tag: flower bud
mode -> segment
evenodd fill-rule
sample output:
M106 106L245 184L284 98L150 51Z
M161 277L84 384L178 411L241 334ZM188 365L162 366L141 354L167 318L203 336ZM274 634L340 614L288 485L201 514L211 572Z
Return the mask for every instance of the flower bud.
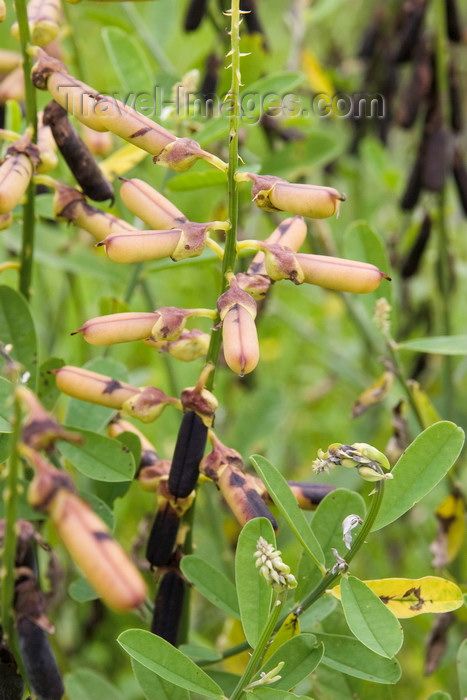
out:
M172 404L178 404L178 400L165 394L162 390L150 386L138 390L138 392L130 397L122 404L121 408L124 413L145 423L149 423L154 421L160 416L167 405Z
M185 411L195 411L207 427L212 427L214 420L215 412L218 407L218 402L215 396L208 390L198 385L194 387L187 387L182 391L181 398L182 405Z
M175 340L170 341L164 340L155 340L152 336L142 341L146 344L157 349L162 352L166 352L176 359L185 362L190 362L206 356L209 347L210 339L210 335L197 329L189 330L183 329L179 337Z
M174 307L160 307L155 313L155 320L150 334L153 339L157 341L162 340L169 341L176 340L180 335L185 326L187 320L190 316L191 310Z
M148 261L161 259L171 256L176 248L182 234L181 229L174 229L167 231L142 231L131 233L113 233L96 245L100 246L104 246L107 255L113 262L127 263Z
M345 196L341 194L334 188L317 186L305 184L295 184L274 176L260 176L249 173L249 177L254 182L252 192L254 198L253 200L257 206L267 211L286 211L303 216L314 218L327 218L339 212L340 201L345 201Z
M283 562L281 556L281 552L276 549L261 536L257 543L257 550L254 554L256 561L256 567L260 569L260 573L265 579L274 589L280 591L294 588L298 585L295 578L290 572L290 567Z
M19 66L7 74L0 83L0 105L4 105L9 100L14 100L20 103L25 100L25 93L24 72L22 66Z
M125 205L149 227L156 230L160 229L165 230L179 227L181 223L185 223L187 220L183 213L176 208L172 203L156 190L142 180L136 178L128 179L122 178L123 183L120 189L120 195Z
M267 249L265 252L265 266L267 274L272 280L277 281L283 279L288 279L297 284L304 282L304 273L298 261L298 256L291 250L278 245L267 245Z
M329 289L357 293L368 293L377 289L382 279L390 279L387 274L382 272L372 264L327 256L296 253L295 257L304 274L304 282L317 285Z
M24 134L20 139L10 146L7 150L5 159L0 168L0 214L4 214L10 212L18 204L25 193L32 175L33 169L39 162L39 150L36 145L31 143L30 139L28 134Z
M127 400L139 394L141 390L130 385L107 376L82 368L66 365L50 372L56 376L56 383L59 390L72 397L111 408L120 409Z
M37 46L44 46L51 42L58 36L60 29L60 25L63 21L61 5L59 0L29 0L27 7L27 13L31 40L31 44ZM11 28L11 33L14 38L19 40L19 27L16 21Z
M53 207L55 218L72 222L92 235L99 242L118 231L123 231L139 233L139 231L125 221L120 219L113 215L90 205L86 201L82 193L71 187L61 185L55 192Z
M149 312L126 312L97 317L89 320L80 328L73 332L71 335L82 333L85 341L92 345L109 345L119 343L129 342L146 338L151 334L152 327L158 318L158 314Z
M45 173L55 168L58 164L58 158L56 154L56 144L50 127L43 124L43 112L38 114L38 121L37 144L40 154L40 162L37 168L37 173Z
M303 218L299 216L285 219L263 243L273 245L278 245L291 250L295 252L299 250L306 238L307 228ZM264 275L268 274L264 262L265 254L260 250L253 259L247 271L247 275Z

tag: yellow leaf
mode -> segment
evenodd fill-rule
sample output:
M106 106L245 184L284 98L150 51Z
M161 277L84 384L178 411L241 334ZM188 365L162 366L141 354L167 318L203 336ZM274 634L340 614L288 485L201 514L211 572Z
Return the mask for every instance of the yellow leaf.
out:
M287 616L287 617L275 636L273 641L268 648L263 660L263 665L282 644L300 633L300 628L299 619L296 614L292 613Z
M321 64L315 54L308 49L305 49L302 53L302 68L313 91L318 94L321 93L326 93L331 99L335 92L334 87L331 81L327 76Z
M409 618L424 613L442 613L454 610L462 606L464 601L462 592L458 586L452 582L442 578L433 576L429 576L418 579L393 578L363 581L367 586L375 592L397 618ZM336 586L327 592L340 600L340 586Z
M371 406L382 401L392 387L394 380L393 372L385 371L372 385L363 392L362 392L353 405L352 414L352 418L355 418L359 416Z
M116 151L98 165L105 176L111 181L127 172L140 163L149 154L144 151L133 144L127 144Z
M463 543L465 535L465 512L463 499L461 494L457 491L448 495L442 502L436 511L436 516L438 520L438 530L436 539L430 546L430 550L434 555L432 566L438 568L445 566L455 558L459 551Z
M419 383L412 379L409 383L413 399L418 409L423 425L423 430L442 419L427 395L420 387Z

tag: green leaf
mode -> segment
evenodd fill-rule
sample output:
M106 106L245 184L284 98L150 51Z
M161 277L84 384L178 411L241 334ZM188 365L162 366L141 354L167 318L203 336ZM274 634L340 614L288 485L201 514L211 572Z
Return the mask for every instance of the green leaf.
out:
M396 520L434 488L454 464L462 448L464 441L464 431L453 423L446 421L441 421L427 428L415 439L400 458L392 471L393 479L386 482L383 500L372 531L377 530Z
M201 189L210 187L225 186L226 179L225 174L218 170L207 170L205 171L196 171L179 174L170 179L167 183L167 190L176 192Z
M115 521L114 514L108 505L95 494L87 491L80 490L79 494L83 499L87 501L92 509L103 521L106 524L110 531L114 531Z
M206 672L214 681L218 683L227 697L231 695L234 691L240 679L239 675L227 672L214 669L207 669Z
M312 129L306 136L304 141L296 141L288 143L277 152L270 155L265 159L262 165L262 173L273 173L278 176L293 180L308 173L318 166L329 162L338 155L342 145L335 135L321 129Z
M275 467L266 459L259 455L253 455L251 460L256 471L266 486L269 493L273 501L312 560L321 568L325 560L323 552L320 545L308 523L285 479Z
M352 637L330 634L317 634L316 638L324 643L325 649L322 663L331 668L354 677L385 684L393 684L398 681L401 675L400 665L396 659L388 659L373 653L357 640Z
M304 633L294 637L285 642L268 660L266 664L261 668L261 672L267 673L273 669L283 660L284 665L278 673L282 678L274 683L274 689L291 690L301 681L314 671L319 664L323 656L324 650L323 644L317 642L316 637L312 634L308 634Z
M178 647L181 652L192 659L197 663L201 661L213 663L222 660L222 656L218 653L206 647L192 644L183 644Z
M37 377L38 356L36 334L33 321L29 307L23 296L10 287L1 285L0 290L0 341L5 345L11 344L13 347L10 353L12 358L22 364L25 369L31 374L27 383L34 390L36 389Z
M74 467L91 479L108 482L122 482L132 480L135 472L135 465L133 457L128 447L117 440L89 431L70 427L69 429L79 433L84 441L78 445L63 441L58 441L57 446L62 455L72 463Z
M124 696L120 692L114 685L110 683L102 676L94 671L87 669L78 669L66 675L64 679L67 695L69 700L101 700L108 698L114 700L124 700Z
M115 439L124 445L131 452L135 465L139 465L141 460L141 456L142 450L141 441L138 436L134 433L128 431L124 431L118 435Z
M189 700L190 696L187 690L165 680L156 675L145 666L132 659L131 660L132 670L145 696L146 700Z
M131 107L138 109L138 102L133 104L135 96L140 92L145 92L153 103L155 97L152 95L154 76L140 41L122 29L115 27L103 27L102 32L103 41L119 80L127 95L121 95L120 99Z
M460 645L458 650L456 659L459 688L460 697L463 698L467 697L467 639L464 639Z
M311 700L309 696L299 695L281 690L276 690L276 684L274 688L260 687L246 693L247 698L258 698L261 700Z
M344 236L343 247L345 257L352 260L370 263L377 266L383 272L390 274L390 266L389 261L385 247L380 237L377 233L366 221L360 220L352 223L347 229ZM377 298L386 297L389 301L392 295L390 283L383 280L382 284L373 292L368 294L360 295L359 299L365 306L369 313L373 313L375 302Z
M452 336L437 336L421 338L416 338L405 341L398 344L398 349L427 353L445 355L467 355L467 335L454 335Z
M240 97L241 113L251 117L258 116L266 111L268 99L272 99L276 98L276 107L281 108L282 99L277 99L282 97L285 93L289 92L303 82L305 77L302 72L285 71L283 72L270 73L249 85L241 92ZM247 103L249 98L254 103L250 105Z
M11 433L12 431L10 420L12 409L12 385L9 381L2 377L0 377L0 433Z
M117 641L130 656L158 676L187 690L199 693L208 698L216 698L223 700L223 694L220 687L190 659L165 640L145 630L129 629L119 635Z
M443 691L436 691L433 693L429 695L431 696L428 696L427 700L452 700L452 696L448 693Z
M64 360L55 357L51 357L42 363L39 370L38 389L38 397L45 409L51 411L54 405L61 393L59 389L57 388L54 376L50 374L50 370L59 368L64 366L65 364Z
M69 401L65 421L68 425L98 432L106 426L110 418L115 412L113 409L94 404L77 399L71 398ZM82 367L114 378L120 381L128 381L128 374L124 365L109 358L94 358Z
M376 653L387 658L392 658L401 648L403 641L403 632L399 621L372 590L356 577L349 576L342 578L340 586L342 604L347 624L354 635L367 647Z
M203 559L195 555L188 555L183 557L180 565L183 573L188 580L195 585L199 592L209 600L214 605L233 617L240 618L240 613L238 603L237 593L234 585L229 581L225 575Z
M269 614L272 597L272 588L259 573L254 555L258 539L262 537L271 544L275 545L275 536L271 523L265 518L255 518L246 523L241 532L238 539L235 560L235 576L239 607L243 629L248 642L253 649L258 642L266 620Z
M311 606L306 611L300 615L300 623L302 631L313 631L313 626L318 624L329 616L335 609L337 605L337 601L330 596L322 596Z
M86 602L97 599L99 597L89 582L85 578L81 577L71 582L68 588L68 592L71 598L76 601L80 603Z

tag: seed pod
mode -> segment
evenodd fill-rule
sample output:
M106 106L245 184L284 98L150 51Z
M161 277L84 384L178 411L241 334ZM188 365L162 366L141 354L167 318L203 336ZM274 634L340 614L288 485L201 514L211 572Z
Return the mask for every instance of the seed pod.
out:
M461 156L460 152L457 149L454 154L453 163L453 173L459 196L464 213L467 217L467 170Z
M462 41L463 35L462 25L458 9L456 0L446 0L445 6L446 12L447 30L448 36L450 40L457 43Z
M220 473L217 482L219 488L225 500L241 526L245 525L248 521L256 517L265 517L270 521L274 529L277 530L277 523L257 491L252 485L248 483L248 475L242 474L240 470L233 465L227 464Z
M250 173L249 177L253 182L252 194L254 203L259 207L267 211L286 211L303 216L314 218L327 218L338 213L340 202L345 201L345 195L341 194L334 188L302 184L295 184L274 176L260 176Z
M0 23L4 22L4 21L6 17L6 7L5 0L0 0Z
M367 27L364 32L360 42L360 46L358 50L358 57L362 59L370 59L373 57L381 39L381 32L385 18L384 9L380 7L375 10L375 12L370 24Z
M82 437L78 434L64 429L50 413L46 411L33 392L23 385L18 385L15 391L15 395L29 415L23 426L22 435L23 442L34 450L50 449L57 440L64 440L76 444L82 444Z
M0 49L0 74L4 75L9 73L21 65L22 61L22 57L20 52L4 49Z
M396 62L401 63L410 59L417 44L421 32L427 4L427 0L415 0L404 5L402 18L398 33L399 37L399 43L395 52L395 58Z
M173 229L168 231L157 230L155 231L142 231L131 233L114 233L108 236L97 244L99 246L104 246L107 255L113 262L127 263L148 261L161 259L171 256L176 248L182 233L181 229Z
M300 508L307 510L315 510L322 500L335 489L335 487L327 484L306 482L288 481L288 484L294 495Z
M185 17L184 23L184 27L185 31L190 32L196 30L199 26L206 12L207 6L207 0L191 0L187 10Z
M171 202L144 181L136 178L129 179L121 178L123 183L120 189L120 195L123 201L133 214L137 215L142 221L152 229L156 230L161 229L165 230L179 227L181 223L185 223L187 219Z
M113 150L113 137L111 133L107 131L103 132L96 131L81 123L81 130L80 128L81 138L89 150L94 156L105 157Z
M61 185L55 192L53 207L55 218L69 221L82 228L93 236L97 241L101 241L117 231L125 231L139 233L138 229L132 226L125 221L111 214L92 206L87 203L82 193L71 187Z
M444 187L449 167L449 155L450 137L449 133L440 121L434 125L428 125L425 137L425 143L422 175L421 179L422 187L433 192L439 192Z
M140 389L137 393L130 397L122 404L121 409L125 414L146 423L152 422L158 418L162 413L166 406L170 404L179 406L179 401L172 397L166 395L162 390L150 386Z
M33 693L43 700L61 700L65 692L63 681L47 636L42 628L26 617L22 617L17 623L17 629L19 645L29 684Z
M50 372L56 376L56 383L59 390L68 395L82 400L116 409L120 409L128 399L139 394L141 390L130 385L107 376L82 368L66 365Z
M248 33L253 34L257 33L262 35L264 38L265 32L260 21L257 10L255 0L240 0L240 9L248 14L244 14L244 19L247 27Z
M223 321L222 328L223 350L225 360L230 369L241 377L253 371L257 366L259 359L259 349L258 338L254 319L250 313L241 304L235 304L227 313Z
M60 25L63 21L60 0L29 0L27 7L27 13L32 45L43 46L48 44L58 36L60 29ZM16 21L11 28L11 35L19 41L19 27Z
M452 130L457 133L462 132L463 128L462 101L458 77L455 64L451 63L449 71L449 86L450 108L450 117Z
M180 335L185 326L187 320L191 314L191 310L174 307L160 307L155 313L155 318L151 332L151 337L156 340L163 340L167 341L176 340Z
M390 280L388 276L372 264L327 256L296 253L296 257L304 274L304 282L315 284L324 288L355 293L369 293L378 288L383 278Z
M10 650L3 644L0 648L0 700L22 700L24 691L24 682L22 678L17 672L17 665L14 657Z
M0 83L0 105L4 105L9 100L14 100L20 103L24 101L25 97L25 93L24 74L22 66L19 66L5 76Z
M403 262L401 269L401 277L406 280L417 273L422 257L428 243L431 231L432 223L430 215L426 214L420 228L414 243L411 249Z
M166 352L176 359L185 362L190 362L206 356L210 341L210 335L197 329L189 330L183 329L180 335L177 339L172 341L162 340L155 340L152 336L142 341L146 344L157 349L162 352Z
M152 567L159 567L167 565L171 559L176 542L180 522L183 515L192 505L195 495L193 490L187 498L174 498L170 493L168 489L168 478L159 480L158 491L158 510L150 534L147 545L146 553L146 557Z
M148 337L151 333L152 328L158 317L157 313L131 312L106 315L94 318L87 321L83 326L72 333L71 335L82 333L85 341L92 345L107 345L141 340Z
M422 45L417 53L412 76L402 97L397 117L398 124L403 128L408 129L412 127L415 122L419 109L420 105L427 96L433 85L433 58L428 51L426 46Z
M174 451L168 483L170 493L177 498L185 498L194 490L199 474L199 465L203 456L207 437L207 428L200 416L193 411L187 411L183 416Z
M299 216L285 219L263 243L277 245L288 248L293 251L298 251L306 239L307 228L303 218ZM267 273L264 261L264 253L260 252L256 254L248 268L247 274L258 275L266 275Z
M70 170L83 190L84 194L96 201L114 200L114 192L111 183L104 177L92 155L68 120L67 111L56 102L52 101L45 107L43 119L44 124L50 126L56 143Z
M164 575L160 583L155 601L154 613L151 625L151 632L161 637L174 646L177 646L179 629L182 616L185 592L186 585L181 576L175 571L171 570Z
M206 104L206 116L212 116L214 101L219 80L219 69L222 65L222 61L214 52L208 55L205 64L205 72L198 91L200 96L202 97Z
M412 210L416 205L420 196L422 184L422 174L424 165L423 160L423 151L421 146L420 148L417 157L408 179L406 187L401 199L400 204L401 208L406 211Z
M12 211L19 202L25 193L32 175L33 169L39 161L39 151L36 145L31 143L29 136L26 134L8 148L6 154L6 158L0 167L0 214L4 214Z
M37 147L38 146L40 154L40 162L37 168L37 173L45 173L55 168L58 164L58 158L56 154L56 143L53 137L50 126L43 125L43 111L38 116Z

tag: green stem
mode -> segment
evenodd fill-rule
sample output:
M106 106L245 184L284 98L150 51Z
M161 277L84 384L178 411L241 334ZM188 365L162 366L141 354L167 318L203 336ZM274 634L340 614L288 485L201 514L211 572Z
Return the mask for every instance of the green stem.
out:
M258 642L250 658L246 668L231 696L229 700L239 700L242 694L244 689L249 683L259 667L267 645L276 627L282 605L282 598L277 598Z
M32 65L28 50L30 43L30 35L26 4L25 0L16 0L15 5L20 37L21 48L23 59L23 67L25 87L26 118L33 131L32 140L36 141L37 129L37 110L35 89L30 78ZM20 259L21 265L19 280L19 289L27 300L30 296L30 290L34 249L35 205L35 186L31 180L27 192L27 199L23 207L23 221L22 246Z
M232 0L230 15L231 19L231 61L232 79L230 92L228 98L231 102L231 110L229 136L228 198L228 208L230 224L230 228L226 233L226 238L222 268L222 281L220 295L226 290L228 285L226 274L234 271L237 252L238 198L238 185L236 178L239 157L238 148L238 133L240 109L239 98L241 81L240 58L240 0ZM206 362L211 363L216 367L220 351L222 336L220 328L216 328L212 331L210 345L208 350ZM215 368L210 375L206 387L212 389L214 382Z

